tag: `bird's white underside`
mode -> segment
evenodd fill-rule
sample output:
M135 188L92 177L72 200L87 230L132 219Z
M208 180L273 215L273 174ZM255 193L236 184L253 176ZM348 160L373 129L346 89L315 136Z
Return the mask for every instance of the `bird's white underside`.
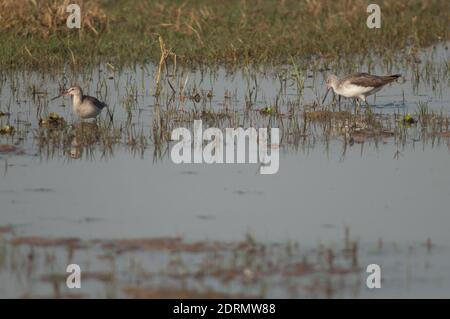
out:
M94 105L90 103L84 102L82 102L81 97L77 95L73 95L73 109L74 113L84 119L93 118L95 118L101 111L102 110L98 108Z
M342 86L337 88L335 91L338 94L348 98L355 97L367 96L376 92L374 87L365 87L352 84L343 84Z

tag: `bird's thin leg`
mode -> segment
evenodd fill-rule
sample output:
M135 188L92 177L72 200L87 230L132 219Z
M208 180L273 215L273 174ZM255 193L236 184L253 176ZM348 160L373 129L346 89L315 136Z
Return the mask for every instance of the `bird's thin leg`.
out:
M339 113L341 110L341 95L339 95L338 97L338 101Z
M113 122L113 114L109 108L108 106L106 107L107 113L108 115L110 120L108 126L109 129L109 125Z
M113 114L107 105L106 110L107 108L107 112L110 118L111 122L113 121Z
M355 110L355 115L359 114L360 106L359 99L357 98L355 98L355 105L356 103Z

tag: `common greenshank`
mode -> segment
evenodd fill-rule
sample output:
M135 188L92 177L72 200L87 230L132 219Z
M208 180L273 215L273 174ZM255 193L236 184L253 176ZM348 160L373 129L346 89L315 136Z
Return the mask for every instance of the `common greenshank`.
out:
M372 75L367 73L354 73L341 78L341 79L334 75L329 75L326 81L327 87L327 91L323 100L322 105L325 100L331 88L337 94L349 98L358 98L365 102L368 106L367 97L379 91L387 84L392 82L402 76L399 74L383 76Z

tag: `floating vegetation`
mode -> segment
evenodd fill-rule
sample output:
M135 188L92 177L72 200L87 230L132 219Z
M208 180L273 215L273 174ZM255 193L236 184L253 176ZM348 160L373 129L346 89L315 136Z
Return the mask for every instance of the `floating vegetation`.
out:
M409 126L417 123L417 120L414 118L409 114L409 113L405 115L402 120L403 124Z
M192 290L188 289L165 287L150 287L144 288L133 286L125 286L121 291L128 297L139 299L210 299L241 299L256 298L259 296L240 294L234 294L219 292L211 288L204 291Z
M271 107L267 107L260 109L259 112L264 115L270 115L274 113L274 109Z
M303 115L306 120L322 122L325 121L329 121L333 119L343 121L352 119L352 115L351 112L345 111L335 111L323 110L320 110L316 111L307 111L303 113Z
M39 126L44 127L57 128L61 128L65 126L66 124L64 118L57 114L58 113L51 113L47 116L49 117L39 119Z
M0 153L12 153L17 151L17 147L12 145L6 144L0 144Z
M14 229L14 227L9 225L5 226L0 226L0 232L1 234L12 233Z
M14 131L15 131L15 127L10 125L7 125L0 127L0 135L13 135Z
M37 298L41 297L58 298L70 296L65 285L67 274L61 264L76 263L81 266L101 264L101 268L95 267L83 272L83 282L91 287L80 295L71 295L75 298L85 298L94 296L140 298L214 298L321 297L358 296L365 284L365 280L360 280L366 273L363 264L375 254L381 255L385 252L396 251L397 265L406 263L399 251L399 245L385 243L374 250L361 248L359 242L346 233L344 241L328 245L320 244L313 248L301 247L297 242L267 243L258 242L249 233L244 240L230 242L218 241L186 241L178 237L153 237L134 239L85 240L74 238L21 237L13 234L11 226L2 226L0 232L6 235L7 249L2 259L9 262L0 263L0 272L9 271L28 283L17 293L26 298ZM413 249L425 255L431 248L431 238L424 243L415 244ZM387 270L385 276L391 275Z
M78 238L59 238L53 239L55 238L32 237L19 237L13 238L10 242L10 244L15 246L20 245L26 245L40 247L45 247L66 246L71 246L75 245L80 242Z

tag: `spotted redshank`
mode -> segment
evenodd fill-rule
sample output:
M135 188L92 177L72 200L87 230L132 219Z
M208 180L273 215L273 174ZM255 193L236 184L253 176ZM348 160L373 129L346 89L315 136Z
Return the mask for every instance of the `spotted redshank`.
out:
M367 97L379 91L386 85L401 77L401 74L382 76L373 75L366 73L355 73L346 76L340 79L334 75L329 75L326 81L328 89L322 103L323 104L330 89L332 88L335 93L344 97L360 99L368 105Z

